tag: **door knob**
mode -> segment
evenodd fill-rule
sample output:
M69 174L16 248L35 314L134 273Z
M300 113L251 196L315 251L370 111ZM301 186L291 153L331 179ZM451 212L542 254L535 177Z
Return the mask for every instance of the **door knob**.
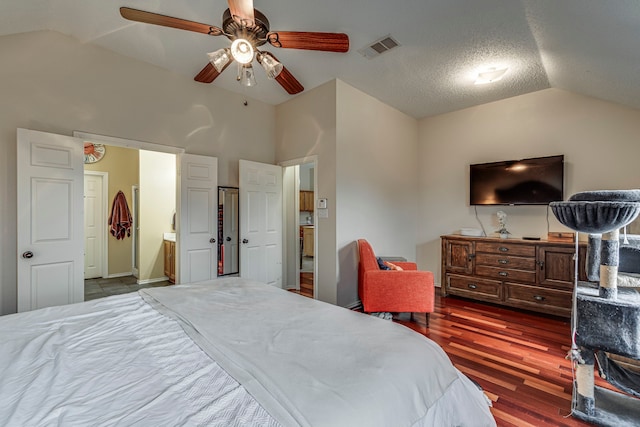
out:
M250 241L249 240L245 238L245 239L242 240L243 245L244 244L246 244Z
M226 241L228 241L228 242L232 240L231 237L226 237Z
M214 238L212 238L208 241L211 243L215 243L216 241L216 239Z
M32 258L34 256L33 252L29 251L25 251L22 255L23 258L28 259Z

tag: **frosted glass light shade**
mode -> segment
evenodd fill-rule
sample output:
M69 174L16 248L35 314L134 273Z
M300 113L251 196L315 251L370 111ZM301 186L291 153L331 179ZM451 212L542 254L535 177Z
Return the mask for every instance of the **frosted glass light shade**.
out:
M244 39L238 38L232 42L231 47L231 54L236 61L241 64L249 64L253 59L254 52L253 47L248 41Z
M218 50L214 52L208 53L209 61L220 74L231 61L232 59L231 52L229 48L224 48Z
M241 85L248 87L252 87L257 85L256 81L253 67L249 64L250 65L245 65L239 66L239 74L238 79Z
M274 57L267 53L262 53L262 52L258 54L258 61L262 66L267 74L268 78L273 79L277 77L282 71L284 67L281 63L277 61Z

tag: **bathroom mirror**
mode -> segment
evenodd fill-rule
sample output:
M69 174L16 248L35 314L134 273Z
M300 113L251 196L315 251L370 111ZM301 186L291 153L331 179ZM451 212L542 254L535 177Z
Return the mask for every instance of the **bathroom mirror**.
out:
M238 274L239 270L239 248L238 244L239 236L239 228L238 224L239 218L238 208L239 204L239 189L236 187L228 187L220 186L218 189L218 276L222 276Z

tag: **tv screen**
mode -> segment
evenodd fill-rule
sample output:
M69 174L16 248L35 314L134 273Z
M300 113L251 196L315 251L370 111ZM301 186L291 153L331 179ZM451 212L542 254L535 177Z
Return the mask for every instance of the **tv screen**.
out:
M564 155L553 156L470 165L470 205L546 205L553 201L563 201L564 162Z

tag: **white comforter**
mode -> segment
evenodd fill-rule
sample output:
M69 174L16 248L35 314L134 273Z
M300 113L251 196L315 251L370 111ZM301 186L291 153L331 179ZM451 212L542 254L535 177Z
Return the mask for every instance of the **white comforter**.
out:
M262 284L235 279L221 279L209 283L150 289L126 295L85 303L0 317L0 425L99 425L338 426L495 426L482 393L451 365L443 351L432 341L399 325L285 292Z

